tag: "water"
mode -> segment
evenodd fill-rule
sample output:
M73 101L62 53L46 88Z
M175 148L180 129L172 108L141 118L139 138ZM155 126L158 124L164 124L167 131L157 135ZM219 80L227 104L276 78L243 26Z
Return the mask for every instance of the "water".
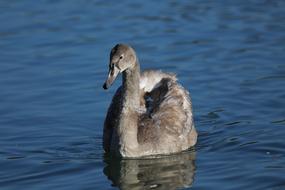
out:
M169 189L182 188L189 189L285 189L285 183L285 89L285 2L280 0L272 1L267 0L217 1L165 1L161 2L143 1L85 1L65 0L14 1L2 0L0 4L0 133L0 189L10 189ZM130 44L136 49L143 69L160 69L177 73L180 81L191 93L193 103L196 127L199 133L198 143L194 150L185 153L155 159L121 160L111 159L103 153L101 142L104 117L112 96L122 81L118 80L110 90L104 92L101 87L106 76L110 49L118 42L125 42Z

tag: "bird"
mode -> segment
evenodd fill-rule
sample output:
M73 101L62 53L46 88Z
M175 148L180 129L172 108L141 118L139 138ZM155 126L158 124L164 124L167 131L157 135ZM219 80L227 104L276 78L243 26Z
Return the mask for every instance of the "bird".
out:
M140 65L135 51L129 44L117 44L111 49L110 56L108 76L103 86L105 90L109 88L116 79L118 75L122 74L122 85L117 89L108 109L104 123L103 136L103 147L105 152L125 158L129 158L144 157L158 155L165 155L182 152L192 147L196 144L198 135L194 123L192 108L192 104L189 92L177 82L176 74L171 73L167 73L160 70L147 70L140 73Z

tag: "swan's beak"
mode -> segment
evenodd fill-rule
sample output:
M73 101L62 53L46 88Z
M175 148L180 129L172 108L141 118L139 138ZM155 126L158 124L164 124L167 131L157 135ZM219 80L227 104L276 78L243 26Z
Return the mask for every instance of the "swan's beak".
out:
M120 72L120 70L115 66L109 70L108 77L103 85L103 87L105 90L109 88L113 83Z

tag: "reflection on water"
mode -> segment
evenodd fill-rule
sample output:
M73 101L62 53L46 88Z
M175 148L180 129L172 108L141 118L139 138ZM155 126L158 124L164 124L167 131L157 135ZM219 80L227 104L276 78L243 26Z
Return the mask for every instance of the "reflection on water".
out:
M112 158L106 155L105 156L105 160L106 166L104 169L104 174L112 181L113 185L118 187L121 189L130 189L134 190L143 189L175 189L185 187L189 187L193 184L195 169L195 159L196 155L195 151L190 151L168 156L163 156L158 158L132 159L124 159Z

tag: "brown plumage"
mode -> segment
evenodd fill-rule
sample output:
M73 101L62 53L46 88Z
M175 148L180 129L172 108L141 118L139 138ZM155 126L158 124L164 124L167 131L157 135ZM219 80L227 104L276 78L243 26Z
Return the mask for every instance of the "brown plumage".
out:
M123 84L116 92L113 98L106 117L104 125L103 146L105 151L114 153L124 157L135 157L159 154L169 154L182 151L187 149L195 144L197 140L197 133L194 126L191 101L188 93L177 81L175 75L158 71L146 71L140 74L140 67L135 52L130 46L119 44L112 49L110 57L109 74L107 79L103 87L106 89L113 83L119 73L123 73Z

